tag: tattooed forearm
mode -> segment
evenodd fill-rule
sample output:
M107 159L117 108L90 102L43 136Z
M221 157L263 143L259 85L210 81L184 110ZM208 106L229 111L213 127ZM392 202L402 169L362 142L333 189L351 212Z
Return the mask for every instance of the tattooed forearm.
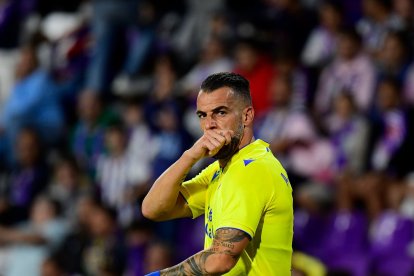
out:
M217 230L214 238L212 247L196 254L183 262L171 268L160 271L163 276L174 275L178 276L185 275L219 275L226 272L222 270L217 271L207 266L207 260L211 257L219 257L214 260L225 260L230 263L232 268L235 265L245 247L248 243L250 238L246 233L237 229L229 228L222 228ZM230 267L227 265L223 265L223 267Z
M203 251L193 256L181 263L171 268L160 271L162 276L177 275L175 276L188 275L215 275L210 273L206 269L205 264L207 259L210 255L215 254L213 251L207 250L208 251Z

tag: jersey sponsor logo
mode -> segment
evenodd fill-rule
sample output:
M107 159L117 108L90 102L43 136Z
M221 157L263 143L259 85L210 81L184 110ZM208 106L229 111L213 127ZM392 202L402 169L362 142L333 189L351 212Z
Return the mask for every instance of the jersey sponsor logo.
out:
M212 226L211 228L207 222L205 225L205 232L206 236L207 236L211 239L215 238L214 237L214 234Z
M212 219L213 213L212 209L209 208L208 217L208 221L210 221L211 223Z
M207 221L205 225L205 232L206 236L207 236L212 239L213 237L214 239L214 230L212 225L213 215L213 210L208 205L207 220Z

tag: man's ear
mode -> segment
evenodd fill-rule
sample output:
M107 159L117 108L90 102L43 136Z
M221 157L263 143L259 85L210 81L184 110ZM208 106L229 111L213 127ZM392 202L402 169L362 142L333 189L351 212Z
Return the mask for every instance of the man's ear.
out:
M252 106L247 106L243 111L243 124L245 127L248 126L252 125L254 117L254 110Z

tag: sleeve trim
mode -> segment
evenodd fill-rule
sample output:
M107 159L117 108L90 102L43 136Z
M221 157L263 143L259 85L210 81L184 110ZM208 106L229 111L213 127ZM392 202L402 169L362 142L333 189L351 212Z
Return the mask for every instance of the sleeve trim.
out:
M221 225L217 228L216 227L216 231L223 228L231 228L239 230L244 232L249 236L250 240L252 240L254 235L254 231L251 228L239 223L235 222L228 222L227 224Z
M186 187L181 186L179 190L179 192L183 197L187 204L188 204L188 199L190 196L188 192L185 188Z

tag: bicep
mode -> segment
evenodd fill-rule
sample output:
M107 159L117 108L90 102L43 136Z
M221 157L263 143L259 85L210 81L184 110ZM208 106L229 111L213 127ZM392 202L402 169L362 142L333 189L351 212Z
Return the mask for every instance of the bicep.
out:
M214 237L212 246L210 248L211 251L219 253L226 255L236 262L250 241L250 236L245 232L239 229L227 227L225 227L217 230Z

